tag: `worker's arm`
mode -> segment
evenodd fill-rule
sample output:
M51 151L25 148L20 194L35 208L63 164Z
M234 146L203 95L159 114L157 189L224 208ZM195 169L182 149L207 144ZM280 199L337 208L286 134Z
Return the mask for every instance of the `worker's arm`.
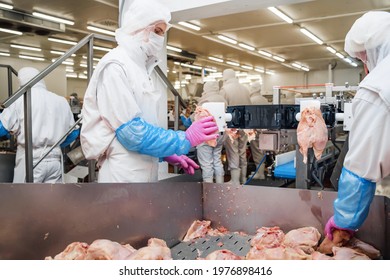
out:
M390 173L390 164L388 157L390 153L390 148L386 141L390 136L390 117L386 106L376 93L364 89L360 89L353 102L353 109L354 121L349 138L349 150L344 161L344 165L338 186L338 196L334 203L334 214L333 221L329 220L325 229L327 236L331 238L332 233L334 229L342 229L354 231L361 227L368 214L370 205L375 194L376 182Z
M195 122L184 132L180 131L167 130L150 124L141 118L136 118L120 126L116 131L116 135L118 140L126 149L161 158L175 154L180 156L188 153L190 148L198 145L206 141L213 140L219 136L213 132L218 130L217 126L212 117L207 117L203 119Z

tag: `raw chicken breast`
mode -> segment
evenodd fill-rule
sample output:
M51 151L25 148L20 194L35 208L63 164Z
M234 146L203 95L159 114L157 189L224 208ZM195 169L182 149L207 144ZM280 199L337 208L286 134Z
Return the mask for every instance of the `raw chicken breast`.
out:
M262 227L258 229L256 234L251 241L251 246L256 248L256 249L260 250L264 248L270 248L277 247L281 245L283 240L284 240L285 235L282 230L278 227L274 227Z
M312 256L305 254L305 252L304 251L297 247L296 248L286 247L282 245L282 246L277 247L273 248L265 248L261 250L256 249L256 247L252 247L246 256L247 261L248 260L310 260Z
M206 235L211 228L211 221L205 221L207 220L199 221L201 220L198 220L194 221L188 230L183 240L185 242L189 241L193 239L202 237L206 236Z
M202 106L197 106L195 112L195 118L194 116L195 121L197 121L201 119L206 117L211 116L211 115L208 110L201 107ZM215 139L204 142L211 147L216 147L217 143L217 140ZM218 133L219 131L217 130L213 133Z
M129 260L172 260L172 257L170 248L169 248L164 240L155 238L152 238L148 240L148 245L145 247L141 248L125 259Z
M310 254L314 252L316 248L321 237L321 235L317 229L313 227L302 227L304 228L295 229L288 232L285 236L284 241L283 239L283 244L289 247L298 247L300 248L307 253Z
M128 244L122 245L116 242L105 239L99 239L91 243L87 251L85 258L87 260L124 260L128 258L132 254L137 250Z
M321 253L317 251L316 251L311 254L312 260L334 260L334 258L327 255Z
M356 238L352 238L346 245L346 247L353 249L363 254L368 256L371 259L379 259L381 256L381 252L371 245L364 242Z
M300 151L303 156L303 162L307 164L307 156L309 148L313 148L316 159L319 160L321 157L322 153L326 146L328 139L328 131L320 109L313 107L307 107L302 111L301 115L301 119L298 125L297 130L297 140L300 147Z
M64 251L56 255L54 258L54 260L84 260L87 253L87 250L89 246L87 243L83 242L73 242L66 247ZM51 257L46 257L45 260L53 260Z
M332 248L333 254L334 256L332 257L336 260L369 260L371 259L367 256L357 251L350 248L344 247L334 247Z
M235 254L231 251L226 249L221 249L223 250L217 250L213 252L206 256L205 260L240 260L244 259L242 257Z

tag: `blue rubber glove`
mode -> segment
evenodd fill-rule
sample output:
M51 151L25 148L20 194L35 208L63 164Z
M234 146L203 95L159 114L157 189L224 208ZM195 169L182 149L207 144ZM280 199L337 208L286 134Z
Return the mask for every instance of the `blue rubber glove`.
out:
M69 145L78 137L80 133L80 129L76 129L78 130L73 130L67 137L60 145L61 148L63 148Z
M174 155L166 157L163 159L172 165L177 166L181 168L185 171L185 173L192 175L195 173L195 169L198 169L199 167L195 162L186 156L184 155L179 156L177 155Z
M180 116L181 119L183 124L186 128L189 128L191 126L192 122L190 118L186 118L185 116Z
M167 130L150 124L141 118L134 118L134 119L120 126L116 131L116 136L118 140L127 150L137 152L155 157L162 158L175 154L180 155L187 154L191 147L191 142L187 140L185 132L179 131Z
M10 134L9 133L4 127L1 121L0 122L0 137L7 136L7 138L10 138Z
M354 231L361 227L361 226L367 217L370 205L375 194L376 184L355 174L343 167L338 186L339 185L338 196L334 203L334 224L337 228Z

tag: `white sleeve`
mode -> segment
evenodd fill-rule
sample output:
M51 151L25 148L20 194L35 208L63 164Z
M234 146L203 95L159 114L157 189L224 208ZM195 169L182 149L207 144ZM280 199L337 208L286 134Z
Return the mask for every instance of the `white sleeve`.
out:
M17 101L9 107L3 110L3 111L0 115L0 121L2 122L3 126L8 132L12 132L14 134L18 134L18 133L20 129L20 121L19 112L16 108L19 101Z
M351 128L349 139L349 149L344 162L344 167L359 176L372 181L376 182L390 174L390 145L387 143L390 138L390 114L389 110L377 93L364 89L359 90L353 101L353 124Z
M100 74L97 86L97 100L99 111L103 120L111 126L115 130L121 125L140 115L141 111L137 103L132 89L129 80L126 76L124 69L119 64L111 63L104 68Z

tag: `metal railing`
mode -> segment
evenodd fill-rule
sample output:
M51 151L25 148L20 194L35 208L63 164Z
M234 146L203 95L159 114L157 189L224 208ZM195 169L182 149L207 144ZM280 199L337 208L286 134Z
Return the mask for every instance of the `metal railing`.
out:
M24 116L25 120L24 124L25 134L25 148L26 170L26 182L33 182L33 169L38 163L34 167L33 163L32 128L31 94L31 88L37 83L49 74L73 54L87 44L87 72L88 82L90 81L93 71L93 48L94 38L107 41L116 42L114 38L97 34L89 34L58 59L33 78L5 101L0 105L4 108L7 108L23 95L24 97ZM175 102L180 102L183 107L186 108L186 103L180 95L169 81L160 68L156 65L155 69L160 78L175 96ZM96 177L95 168L95 161L89 161L89 182L94 182ZM63 136L56 143L45 155L46 156L59 144L72 132L75 126L80 123L81 119ZM176 113L175 122L175 129L177 126L179 117ZM43 156L39 161L39 162L45 158ZM178 108L178 104L174 107Z
M12 78L12 74L16 74L14 75L18 76L18 74L16 70L11 66L9 65L0 64L0 67L5 68L7 68L7 72L8 90L8 96L10 97L12 95L13 91Z

